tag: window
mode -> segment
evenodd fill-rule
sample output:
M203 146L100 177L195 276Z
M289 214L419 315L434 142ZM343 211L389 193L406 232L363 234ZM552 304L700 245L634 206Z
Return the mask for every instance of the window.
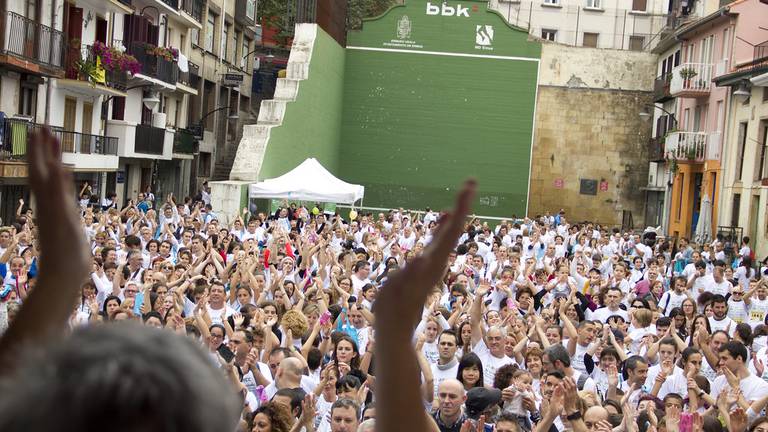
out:
M255 0L247 0L246 5L246 15L248 19L252 21L255 20L256 4Z
M737 180L741 180L742 176L744 161L747 133L747 122L742 122L739 124L737 156L736 160L738 165L737 168Z
M645 40L646 39L642 36L630 36L629 39L629 50L634 51L643 51Z
M209 11L208 18L206 23L205 36L205 45L204 47L206 51L213 52L214 40L215 26L215 22L216 16Z
M112 111L112 120L124 120L124 116L125 108L126 97L122 96L117 96L113 98Z
M591 33L585 32L583 35L583 46L586 47L590 47L597 48L598 44L598 33Z
M632 0L632 11L639 12L645 12L646 10L647 4L647 0Z
M228 40L229 34L229 29L226 23L222 23L223 27L220 43L219 55L222 59L227 60L228 56L227 55Z
M552 41L556 41L556 38L557 30L542 29L541 34L542 39Z
M37 101L37 86L24 83L20 84L19 105L18 114L24 116L35 117Z
M733 201L732 205L731 226L739 226L740 201L741 194L734 194Z
M197 28L192 28L191 33L191 43L195 46L200 46L200 30Z
M601 0L587 0L586 3L586 8L595 9L601 9L602 5L601 4Z
M546 5L559 5L559 0L543 0L543 4Z
M211 153L207 152L202 152L202 150L199 154L199 160L198 158L199 163L198 168L198 177L209 177L211 170Z
M763 89L763 93L762 102L764 103L768 102L768 87L764 87Z

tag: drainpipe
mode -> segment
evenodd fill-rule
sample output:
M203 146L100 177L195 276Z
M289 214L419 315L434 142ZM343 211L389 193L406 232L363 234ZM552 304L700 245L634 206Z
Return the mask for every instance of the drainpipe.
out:
M52 89L51 91L51 86L52 82L49 76L46 80L45 112L44 117L44 124L49 126L50 120L50 104ZM57 0L52 0L51 5L51 28L55 30L56 28L56 16ZM62 57L63 55L66 53L62 53Z

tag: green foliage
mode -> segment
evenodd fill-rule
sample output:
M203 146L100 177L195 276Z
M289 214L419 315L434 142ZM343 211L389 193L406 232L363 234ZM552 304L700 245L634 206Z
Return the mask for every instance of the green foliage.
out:
M397 0L348 0L347 23L347 30L360 29L362 25L363 18L375 17L380 15L387 11L391 6L402 2Z
M294 20L292 16L294 9L292 2L296 2L300 0L260 0L259 5L259 21L266 21L266 25L277 30L277 37L279 44L285 46L293 35L294 30L293 26ZM348 0L347 13L347 30L356 29L361 28L363 19L380 15L387 11L390 7L403 1L404 0Z

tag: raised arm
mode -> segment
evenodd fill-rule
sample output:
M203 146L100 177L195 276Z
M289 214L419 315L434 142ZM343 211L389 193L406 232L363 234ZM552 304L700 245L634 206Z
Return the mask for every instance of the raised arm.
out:
M29 155L29 182L33 193L37 198L38 229L41 248L40 271L35 289L30 292L16 318L0 340L0 357L4 362L3 374L12 373L19 358L17 351L23 343L28 346L41 346L50 339L62 336L82 283L88 277L90 262L88 250L79 222L79 214L70 195L69 188L73 181L71 175L65 171L59 159L60 151L59 141L46 129L30 136Z
M376 327L377 341L376 351L377 363L377 432L402 432L402 419L410 419L409 430L419 431L433 430L434 426L425 413L421 402L423 398L418 384L419 368L417 357L413 350L403 348L410 345L413 331L430 290L438 283L445 272L449 252L454 248L462 230L463 223L475 194L476 185L474 181L467 181L459 195L455 209L444 217L432 241L421 256L416 257L406 268L391 276L376 302L376 313L389 318L377 321Z

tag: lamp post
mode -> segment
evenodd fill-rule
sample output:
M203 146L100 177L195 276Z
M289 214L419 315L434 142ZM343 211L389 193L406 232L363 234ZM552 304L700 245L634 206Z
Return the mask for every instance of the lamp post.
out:
M674 113L670 112L659 106L654 104L646 104L643 110L637 114L642 118L647 119L651 117L651 112L649 112L648 108L651 107L658 109L668 115L672 120L672 128L675 128L677 125L677 121L676 117Z

